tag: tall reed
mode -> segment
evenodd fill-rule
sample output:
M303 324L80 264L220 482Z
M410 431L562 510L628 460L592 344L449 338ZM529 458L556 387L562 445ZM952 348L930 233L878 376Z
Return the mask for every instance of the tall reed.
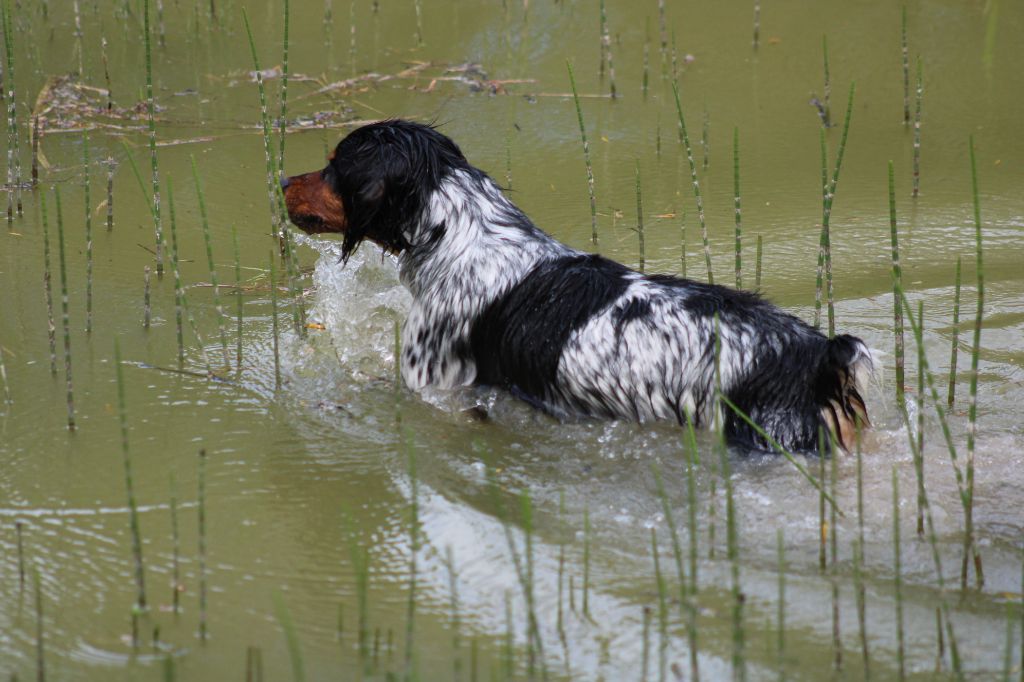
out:
M684 114L681 105L678 86L674 81L672 85L679 125L679 140L685 150L691 171L691 176L701 229L701 233L704 249L705 261L707 269L708 283L714 284L708 236L702 197L696 171L696 167L686 127Z
M90 182L91 166L88 133L83 138L84 178L85 231L86 247L86 333L91 335L92 329L93 299L93 251L92 228L92 218L90 192Z
M147 609L142 541L133 480L132 465L129 446L125 391L121 355L119 341L115 338L114 352L117 386L118 409L126 491L128 500L131 541L136 591L136 601L133 611L143 611Z
M904 400L905 348L902 308L898 293L902 291L902 274L900 262L895 199L894 163L890 160L888 164L889 210L891 245L891 254L894 308L894 326L896 401L901 404Z
M759 0L755 0L754 5L754 17L753 40L752 42L754 51L757 51L759 47L760 27L760 4Z
M302 656L298 638L290 613L280 593L275 591L273 596L275 616L284 633L292 669L293 679L297 682L304 682L306 678L304 661Z
M947 407L952 408L955 398L956 381L959 339L961 288L961 257L957 256L955 273L955 284L952 329L951 351L947 395Z
M901 554L900 529L900 507L899 484L897 468L893 463L892 468L893 514L893 537L894 557L893 564L895 599L897 650L898 679L904 680L906 676L905 655L905 639L902 591Z
M145 57L146 81L146 102L151 164L153 200L152 209L155 232L156 271L158 279L162 278L164 269L163 260L163 236L161 212L161 202L156 141L155 108L153 86L149 0L143 0L143 22Z
M709 134L710 120L709 114L705 103L702 120L702 128L701 145L703 154L702 165L702 170L706 173L709 167L710 155L710 138Z
M217 271L214 263L208 218L205 199L195 157L191 156L191 164L201 218L201 223L206 251L208 267L212 285L214 305L216 311L225 369L230 367L230 361L225 323L226 316L221 302Z
M106 164L107 172L106 228L108 232L112 231L114 225L113 214L113 190L114 176L116 168L116 164L112 157L108 157Z
M143 320L143 328L146 330L150 329L152 317L151 296L151 268L147 264L144 268L144 290L143 305L144 309Z
M176 291L180 296L180 302L185 318L188 322L191 330L197 341L207 375L212 376L213 372L204 341L197 323L189 308L187 294L181 283L177 244L176 216L174 199L172 178L169 176L167 180L167 189L170 226L172 237L172 266L176 287ZM179 342L179 363L183 363L183 344Z
M243 356L243 338L242 331L243 327L244 301L243 293L241 287L241 276L240 253L237 229L233 224L232 229L232 234L234 257L234 274L236 305L236 370L241 371Z
M182 285L180 273L175 211L173 197L173 183L169 177L168 184L170 216L171 250L170 258L173 277L174 277L176 337L177 343L177 356L179 370L184 366L184 344L183 327L184 301L185 293Z
M778 674L780 682L786 679L785 629L785 587L786 569L784 543L784 532L782 528L777 528L777 550L778 566L777 570L778 582L776 646L776 659L778 670Z
M637 225L636 231L638 235L639 263L638 269L642 274L645 270L645 238L643 216L640 164L637 158L635 167L636 191Z
M39 116L33 116L32 121L32 134L31 145L32 151L31 174L31 186L33 190L38 188L39 174L39 152L41 131L39 125ZM0 94L2 94L2 85L0 85Z
M289 39L290 17L290 0L283 0L283 11L284 15L283 28L283 45L282 70L280 96L279 131L279 151L277 159L279 176L284 177L285 144L287 129L287 110L289 67ZM353 8L355 3L352 3Z
M56 330L53 299L52 275L49 239L49 226L46 196L45 192L39 194L40 208L43 230L44 274L43 278L44 290L47 312L47 326L51 376L56 376L57 372L56 349Z
M831 127L831 116L830 103L831 87L828 50L827 39L827 35L822 35L823 62L823 72L824 76L823 87L823 98L824 98L822 118L823 127L827 128Z
M73 432L76 428L72 373L72 362L68 290L64 235L61 203L59 187L54 187L57 218L60 273L61 277L62 322L64 345L67 409L68 417L67 421L68 429Z
M687 457L686 461L687 473L687 522L689 569L689 584L686 602L687 620L686 624L690 664L691 680L699 680L698 633L697 621L699 584L698 573L698 537L697 514L696 469L699 463L699 456L693 419L690 413L686 411L686 427Z
M910 124L910 101L909 54L907 36L907 14L906 7L904 4L901 9L901 44L904 99L903 122L905 126Z
M964 551L961 572L961 589L966 589L968 569L969 555L973 555L976 587L980 590L984 584L984 575L981 557L974 540L973 526L974 466L977 432L977 400L979 359L981 344L981 333L984 313L985 293L982 234L976 160L973 135L969 139L971 179L976 246L977 307L974 325L969 392L966 469L966 491Z
M738 127L734 127L733 142L734 209L735 213L735 280L737 289L742 288L742 232L741 209L740 178L740 160Z
M9 0L4 0L1 10L6 54L6 71L5 75L6 85L8 138L7 153L7 216L8 228L12 225L16 210L18 216L22 215L20 140L15 92L14 29Z
M758 234L756 238L755 265L755 290L760 289L762 278L762 268L763 246L763 242L762 235Z
M45 682L46 677L45 658L45 651L44 646L45 638L44 634L45 630L43 604L43 597L39 572L38 568L34 564L32 570L35 598L36 634L36 678L37 682Z
M592 232L591 240L593 245L597 247L598 243L596 201L594 187L594 178L588 142L571 62L566 62L580 130L587 176L588 189L590 201Z
M819 328L820 322L822 287L822 273L824 269L827 280L828 315L829 333L830 338L835 335L834 312L834 296L832 276L831 244L830 235L830 220L851 121L856 82L851 82L842 135L838 149L832 177L828 184L828 192L824 201L822 227L819 245L816 284L815 309L815 326Z
M920 176L921 129L923 89L922 61L919 55L917 59L916 101L914 121L913 166L913 190L912 195L915 199L919 196Z
M270 282L271 312L275 381L275 393L280 391L281 385L279 342L278 309L277 274L275 260L272 251L270 257Z
M199 450L197 472L197 494L198 506L197 510L198 532L198 543L199 587L198 591L199 603L199 635L201 642L205 643L208 637L208 610L207 545L206 502L206 466L207 454L205 448Z
M170 507L172 538L172 574L171 578L172 594L172 611L177 616L180 612L180 595L184 588L180 576L180 538L178 518L177 489L176 479L172 470L170 478Z

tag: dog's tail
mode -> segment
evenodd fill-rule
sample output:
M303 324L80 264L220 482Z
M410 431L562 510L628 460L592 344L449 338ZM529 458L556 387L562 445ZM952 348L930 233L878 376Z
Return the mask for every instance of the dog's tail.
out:
M832 433L836 443L848 452L854 445L858 430L869 427L870 423L862 393L875 367L871 352L863 341L850 335L839 335L829 340L824 356L819 367L815 390L816 401L819 406L822 421Z

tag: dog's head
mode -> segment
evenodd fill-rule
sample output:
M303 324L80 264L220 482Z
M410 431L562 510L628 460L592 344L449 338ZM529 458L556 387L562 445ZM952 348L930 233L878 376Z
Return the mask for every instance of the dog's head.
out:
M343 139L331 155L324 169L281 180L288 212L293 223L308 233L340 232L344 238L342 251L345 258L365 239L370 239L389 251L399 252L418 242L425 220L430 198L450 171L469 168L468 163L454 142L430 126L401 120L389 120L360 127Z

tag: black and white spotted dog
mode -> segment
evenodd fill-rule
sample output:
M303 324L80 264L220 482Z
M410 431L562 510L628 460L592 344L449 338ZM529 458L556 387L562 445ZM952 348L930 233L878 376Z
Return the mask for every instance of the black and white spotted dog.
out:
M338 144L325 169L282 180L290 220L308 233L341 232L345 258L366 238L399 255L401 279L411 292L414 302L402 332L401 373L411 389L478 384L504 386L523 399L559 417L593 416L643 421L663 419L709 425L715 417L716 346L722 394L788 450L817 451L821 430L829 430L842 448L851 445L856 423L867 424L866 408L859 391L862 377L872 368L871 355L862 340L844 334L831 339L752 293L663 275L643 275L609 259L571 249L537 228L484 172L470 165L454 142L431 127L402 120L390 120L358 128ZM764 449L770 444L729 408L720 415L731 442Z

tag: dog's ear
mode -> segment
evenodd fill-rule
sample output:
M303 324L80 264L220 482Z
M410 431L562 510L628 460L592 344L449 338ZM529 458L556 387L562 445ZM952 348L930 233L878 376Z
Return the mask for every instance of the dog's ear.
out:
M342 249L345 258L367 237L390 251L397 252L409 248L411 244L420 241L420 230L431 227L425 224L431 195L453 168L468 168L468 164L458 148L451 140L429 127L405 121L395 120L369 125L354 131L339 144L331 161L335 185L343 202L348 223Z

